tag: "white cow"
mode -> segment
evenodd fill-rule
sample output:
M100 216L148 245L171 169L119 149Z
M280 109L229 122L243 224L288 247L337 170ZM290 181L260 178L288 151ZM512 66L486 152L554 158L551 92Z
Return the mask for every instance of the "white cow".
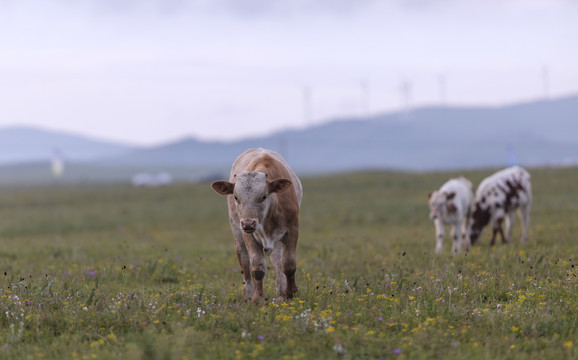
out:
M473 188L471 182L462 176L462 177L451 179L444 183L440 189L429 194L430 218L434 221L436 232L436 253L442 253L444 234L444 225L452 225L451 233L453 240L452 252L454 255L459 251L461 239L462 246L466 251L469 250L470 242L468 231L468 223L471 206L473 202Z
M491 224L493 228L493 233L491 241L492 247L495 243L497 232L501 235L503 244L509 242L511 235L514 218L514 210L519 209L519 213L522 223L522 243L528 243L528 234L529 214L532 200L531 189L531 178L529 173L524 169L518 166L515 166L499 171L483 180L478 187L476 194L476 201L470 224L471 243L475 243L485 226ZM503 235L502 224L505 220L507 236Z

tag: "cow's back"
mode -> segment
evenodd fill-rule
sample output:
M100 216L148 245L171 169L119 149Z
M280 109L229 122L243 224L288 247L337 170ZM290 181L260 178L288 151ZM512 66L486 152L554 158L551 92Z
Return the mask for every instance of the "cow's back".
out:
M458 178L453 178L449 180L445 183L442 186L439 190L441 192L451 192L456 191L462 194L466 194L473 191L473 184L463 176Z
M468 213L473 201L473 185L469 180L462 176L457 178L452 178L442 185L438 192L441 193L454 193L453 201L454 205L459 209L459 213L464 215L464 217Z
M531 184L530 175L524 168L517 166L512 167L501 170L486 178L481 182L476 192L476 202L484 202L483 199L493 199L500 198L497 193L501 192L505 195L514 190L523 190L527 198L527 202L531 202Z

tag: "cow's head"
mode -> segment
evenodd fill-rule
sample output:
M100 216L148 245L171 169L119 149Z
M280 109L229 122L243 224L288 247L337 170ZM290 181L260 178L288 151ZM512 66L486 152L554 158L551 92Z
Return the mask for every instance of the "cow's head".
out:
M240 222L239 225L242 231L251 234L260 226L267 215L271 202L270 195L274 193L281 193L287 190L293 183L287 179L277 179L270 182L267 178L267 174L260 172L243 172L234 176L235 182L219 181L212 183L212 188L218 193L222 195L230 195L234 197L234 202Z
M457 209L453 200L455 196L455 192L443 192L435 191L429 195L430 219L434 220L439 219L443 220L448 219L452 215L456 213Z

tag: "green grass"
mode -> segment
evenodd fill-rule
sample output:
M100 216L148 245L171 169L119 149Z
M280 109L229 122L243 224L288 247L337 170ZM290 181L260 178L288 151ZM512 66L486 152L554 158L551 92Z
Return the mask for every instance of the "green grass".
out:
M376 172L303 179L304 191L298 259L298 297L285 303L266 302L256 306L242 301L242 279L237 263L227 217L225 199L213 192L209 185L181 185L154 190L125 187L61 187L0 190L0 358L47 359L218 359L323 359L327 358L444 359L578 359L577 319L578 303L576 260L577 252L578 168L531 170L534 196L529 245L521 246L519 222L515 225L512 244L490 247L488 229L469 255L451 256L449 239L445 239L443 255L434 255L434 226L428 218L427 194L456 173L413 174ZM472 171L464 173L475 185L491 171ZM266 297L274 298L273 270L266 275Z

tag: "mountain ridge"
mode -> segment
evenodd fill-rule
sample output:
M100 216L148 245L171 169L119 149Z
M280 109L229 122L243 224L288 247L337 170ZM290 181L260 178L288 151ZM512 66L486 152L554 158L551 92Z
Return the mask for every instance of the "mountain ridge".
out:
M227 171L238 155L248 148L257 147L268 148L280 152L299 173L311 173L389 169L419 171L506 166L514 163L530 166L557 165L578 165L578 95L564 97L497 106L424 106L407 111L371 115L364 118L340 118L303 128L281 130L268 135L232 141L206 141L190 136L152 147L137 147L115 143L107 151L77 152L82 155L74 157L64 148L65 159L96 166L148 168L188 168L192 171ZM4 131L0 128L0 146ZM106 141L95 141L100 145L107 145ZM44 159L48 159L51 152L45 153Z
M27 125L16 125L0 128L0 164L14 164L26 162L34 162L49 159L53 156L61 156L68 160L82 162L108 156L116 156L136 148L133 146L111 141L97 139L89 136L74 134L69 132L53 130Z

